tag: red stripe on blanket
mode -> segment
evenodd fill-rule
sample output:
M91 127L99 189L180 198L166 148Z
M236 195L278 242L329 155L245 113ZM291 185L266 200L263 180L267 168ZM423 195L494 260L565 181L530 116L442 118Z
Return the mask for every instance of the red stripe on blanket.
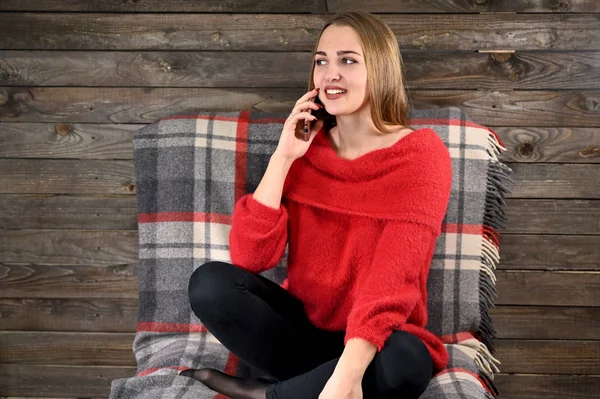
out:
M137 332L143 331L150 332L157 332L172 333L176 332L180 333L199 332L208 332L207 328L202 324L180 324L176 323L154 322L139 322L137 325Z
M465 331L454 334L448 335L444 335L439 337L441 341L445 344L457 344L463 341L474 338L481 340L479 334L475 332Z
M483 226L479 224L467 224L447 223L443 223L441 227L441 231L447 233L452 233L469 234L480 235L483 230Z
M477 379L481 385L483 387L491 394L495 397L495 393L490 390L487 384L478 374L466 369L456 367L458 368L447 368L437 373L434 377L437 377L446 374L446 373L459 372L465 373L470 375Z
M192 212L159 212L155 213L140 213L138 216L138 222L141 223L166 222L212 222L226 224L231 224L232 216L216 213Z

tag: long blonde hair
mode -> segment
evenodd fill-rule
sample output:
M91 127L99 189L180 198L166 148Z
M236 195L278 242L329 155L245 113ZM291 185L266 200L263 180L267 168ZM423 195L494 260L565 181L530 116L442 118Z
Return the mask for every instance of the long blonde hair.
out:
M384 124L399 125L406 126L408 121L409 103L410 99L405 87L401 57L397 40L393 32L386 23L373 14L363 11L345 11L337 14L327 21L319 34L313 50L311 70L308 91L315 88L313 81L315 64L314 59L318 44L324 30L331 25L352 27L357 34L360 40L364 54L370 98L372 120L378 131L385 133L392 133ZM324 119L326 131L336 124L335 116L328 113L322 108L320 119Z

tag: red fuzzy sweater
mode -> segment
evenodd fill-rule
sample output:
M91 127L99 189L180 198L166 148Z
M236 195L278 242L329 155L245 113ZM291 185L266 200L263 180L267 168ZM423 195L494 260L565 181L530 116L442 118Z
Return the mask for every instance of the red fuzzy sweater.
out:
M402 138L392 146L370 152L354 160L339 158L324 129L318 133L306 154L292 164L284 185L281 207L277 209L261 204L248 193L236 203L229 237L231 262L247 270L258 273L277 266L289 242L288 279L282 286L303 302L307 315L315 326L332 331L345 331L345 343L354 336L369 341L380 351L389 335L395 330L404 330L418 336L430 350L436 374L447 366L449 355L439 338L424 328L427 323L427 282L432 257L449 201L452 176L451 158L447 147L433 129L421 128Z

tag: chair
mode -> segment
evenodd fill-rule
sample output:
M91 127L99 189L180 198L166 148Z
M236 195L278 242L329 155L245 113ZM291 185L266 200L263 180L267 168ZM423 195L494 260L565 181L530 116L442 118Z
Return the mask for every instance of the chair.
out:
M112 381L110 398L136 398L176 397L183 399L213 398L215 393L197 381L177 374L187 368L213 367L233 375L260 377L260 373L236 358L209 333L191 311L187 296L187 283L194 269L211 260L229 261L228 238L234 204L242 196L255 190L277 145L283 123L289 114L242 111L168 116L139 130L134 137L134 161L137 191L139 238L139 320L133 348L137 362L137 376ZM433 377L422 399L464 398L496 398L500 394L493 381L500 362L493 357L496 333L488 311L496 301L495 270L499 260L498 230L505 226L504 197L508 190L510 168L498 161L497 154L506 150L495 132L470 120L458 107L414 111L409 114L409 124L414 128L431 127L448 146L453 162L453 183L450 201L432 262L428 285L428 329L440 337L451 355L448 367ZM278 266L262 274L279 283L286 278L287 248Z

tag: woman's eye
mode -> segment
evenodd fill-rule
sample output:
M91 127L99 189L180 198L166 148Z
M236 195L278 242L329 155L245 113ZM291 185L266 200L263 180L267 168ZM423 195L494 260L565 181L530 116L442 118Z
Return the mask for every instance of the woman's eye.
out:
M315 65L323 65L318 62L322 61L326 61L323 59L317 59L319 60L315 60ZM355 61L351 59L347 58L343 58L342 61L352 61L350 62L355 63ZM352 65L347 63L346 63L346 65Z

